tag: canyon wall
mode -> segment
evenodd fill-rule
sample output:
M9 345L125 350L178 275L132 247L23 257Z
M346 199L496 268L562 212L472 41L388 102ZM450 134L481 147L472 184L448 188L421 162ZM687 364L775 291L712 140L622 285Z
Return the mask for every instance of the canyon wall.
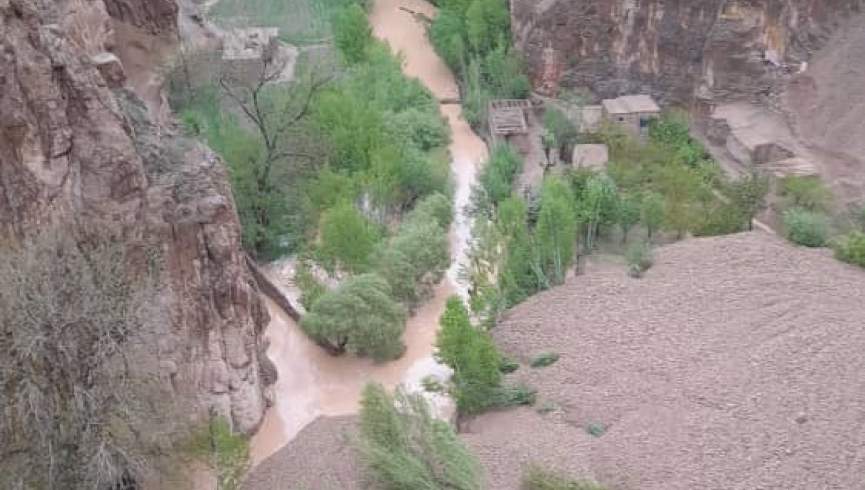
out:
M259 425L265 406L264 386L274 381L263 353L262 330L269 318L245 263L240 241L241 230L223 162L205 146L184 136L174 121L158 119L146 99L159 93L157 58L129 60L127 32L167 47L176 42L176 7L171 0L0 0L0 236L24 238L53 223L75 224L120 238L131 252L129 267L140 267L144 259L135 260L135 250L155 251L166 303L171 312L170 334L152 338L158 349L159 374L180 393L195 401L189 412L193 417L205 414L212 407L232 420L238 429L249 433ZM135 61L142 86L131 83L125 64Z
M860 0L511 0L514 42L526 55L537 86L545 73L552 73L561 78L556 82L565 87L589 88L596 96L607 97L627 93L651 93L663 102L689 106L697 100L761 99L770 95L784 75L799 70L815 51L823 45L840 21L864 8Z

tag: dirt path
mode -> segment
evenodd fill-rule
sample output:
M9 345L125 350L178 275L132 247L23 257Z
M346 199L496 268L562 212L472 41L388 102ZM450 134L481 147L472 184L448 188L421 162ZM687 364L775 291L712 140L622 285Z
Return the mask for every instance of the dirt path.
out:
M486 146L461 117L461 107L455 104L442 104L441 111L451 128L452 140L450 148L455 186L455 207L458 211L450 234L452 262L445 279L435 290L433 298L410 318L404 335L407 351L400 359L386 364L376 364L367 359L359 359L351 356L331 357L307 338L295 323L272 304L268 304L272 319L266 334L271 342L268 354L279 372L279 380L274 387L274 405L267 413L262 426L251 442L252 464L258 464L293 439L299 431L320 415L334 416L356 413L361 390L368 381L377 381L391 388L401 383L416 384L427 374L440 373L443 368L435 362L432 356L439 318L447 298L454 293L465 295L467 288L457 280L460 265L464 260L471 229L470 222L460 211L468 204L470 191L478 167L486 156ZM454 77L436 54L426 38L425 27L401 7L432 17L436 12L430 4L416 0L378 0L369 16L376 36L388 42L394 51L402 53L404 61L403 70L409 76L419 78L439 100L458 98L458 89ZM289 278L273 277L275 284L291 288Z

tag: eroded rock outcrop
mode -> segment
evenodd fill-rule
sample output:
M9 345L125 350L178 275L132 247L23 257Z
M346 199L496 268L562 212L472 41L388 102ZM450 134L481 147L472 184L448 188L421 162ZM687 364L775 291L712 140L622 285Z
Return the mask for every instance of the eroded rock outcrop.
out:
M604 98L630 92L650 92L664 102L690 105L696 97L707 99L759 98L768 94L781 74L797 69L824 43L839 21L862 9L861 0L571 0L512 0L514 41L527 55L535 79L552 71L542 65L551 57L543 51L553 49L559 67L563 86L588 88Z
M181 135L176 126L154 122L152 113L126 80L121 54L111 56L117 42L115 30L118 22L156 37L176 38L176 8L172 1L76 0L0 0L0 233L25 238L50 222L77 223L119 236L130 248L156 250L173 319L170 335L152 339L158 345L161 374L180 392L192 396L199 406L189 412L205 414L209 406L231 418L239 429L250 433L259 424L265 407L260 362L264 361L261 331L268 318L253 280L246 267L240 244L240 227L223 162L206 147Z

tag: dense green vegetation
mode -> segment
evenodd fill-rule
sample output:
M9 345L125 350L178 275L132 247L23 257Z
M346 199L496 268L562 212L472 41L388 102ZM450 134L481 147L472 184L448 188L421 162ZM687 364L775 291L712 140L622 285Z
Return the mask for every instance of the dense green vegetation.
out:
M607 172L580 169L548 174L537 194L517 195L512 192L514 180L522 165L514 150L501 146L494 149L473 193L472 210L476 219L475 238L470 251L470 265L464 272L472 285L471 307L489 325L493 325L501 312L536 292L563 283L569 269L600 246L626 255L631 276L639 277L651 266L651 243L663 230L665 239L733 233L747 229L754 216L765 207L768 180L755 174L736 181L728 181L700 144L689 135L687 125L674 115L652 123L648 142L638 141L613 128L607 128L594 138L609 145L612 157ZM548 132L571 142L573 134L560 113L549 117ZM639 243L622 251L620 243L626 243L635 230L645 234ZM618 231L621 240L614 243L611 239Z
M530 84L524 72L523 62L510 45L510 16L506 0L438 0L439 11L429 30L429 36L436 50L458 77L463 95L463 114L467 121L475 127L482 125L486 118L486 110L489 100L496 98L525 98L530 90Z
M480 490L482 486L480 465L476 459L461 442L448 424L433 417L422 397L398 391L391 397L380 384L368 384L362 393L360 419L360 433L357 446L368 475L375 488L386 490L437 490L441 489L468 490Z
M450 136L433 97L418 81L403 76L399 62L386 45L373 39L362 3L333 1L327 8L334 34L333 42L339 56L312 57L318 48L302 56L292 83L275 83L280 66L268 66L257 80L244 80L217 70L206 78L197 74L212 69L202 56L188 56L172 78L172 103L192 133L205 139L226 161L231 172L232 186L244 233L244 245L256 258L267 260L293 252L303 257L297 280L303 292L302 301L311 314L302 324L309 334L333 353L348 351L382 360L400 356L406 313L423 302L449 263L447 231L453 212L450 197L450 172L445 149ZM323 270L343 283L331 292L316 275Z

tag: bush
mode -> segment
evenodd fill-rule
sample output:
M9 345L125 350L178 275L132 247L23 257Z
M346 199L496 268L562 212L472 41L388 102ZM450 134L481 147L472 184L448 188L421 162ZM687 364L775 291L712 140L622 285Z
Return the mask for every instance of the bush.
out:
M130 275L131 265L124 250L107 237L80 236L76 229L49 229L21 244L0 244L0 406L3 413L0 431L3 452L0 475L0 488L110 488L122 481L139 482L152 469L157 450L170 448L178 414L173 411L173 397L179 396L158 378L156 340L170 334L171 320L159 300L158 278L155 274Z
M240 434L233 432L228 421L224 417L215 416L210 419L208 425L192 433L189 451L217 474L218 488L228 490L239 488L240 483L249 466L249 446L247 438Z
M596 483L585 480L575 480L564 474L552 471L536 466L532 465L524 471L521 482L520 490L604 490L604 487Z
M735 204L722 204L715 207L702 214L702 217L695 219L692 232L694 236L715 236L736 233L744 230L747 219L742 208Z
M387 490L428 489L481 490L481 480L481 469L477 460L462 443L447 423L434 418L422 396L405 394L400 388L392 398L380 384L368 384L362 393L360 417L360 433L357 445L361 460L376 488Z
M403 352L402 334L405 328L406 314L404 309L391 298L391 288L383 278L374 274L365 274L349 278L336 289L321 296L301 322L302 329L311 337L334 353L351 352L361 356L370 356L378 362L398 358Z
M784 212L783 217L784 226L787 238L791 241L797 244L810 247L820 247L825 246L829 232L829 226L827 218L822 214L814 212L801 208L793 208Z
M789 176L782 179L781 184L781 192L782 196L786 197L789 206L803 208L810 211L823 211L827 210L832 199L832 194L819 177L811 177Z
M508 374L514 372L520 368L519 364L511 359L507 357L502 356L499 368L500 372L504 374Z
M538 368L545 367L549 366L557 362L559 358L559 354L552 352L544 352L534 357L530 362L530 366L534 368Z
M653 264L653 255L651 247L648 242L639 242L631 245L627 248L625 256L628 266L628 272L631 277L640 278Z
M865 233L857 231L853 231L834 240L832 244L836 258L842 261L862 267L865 267Z

